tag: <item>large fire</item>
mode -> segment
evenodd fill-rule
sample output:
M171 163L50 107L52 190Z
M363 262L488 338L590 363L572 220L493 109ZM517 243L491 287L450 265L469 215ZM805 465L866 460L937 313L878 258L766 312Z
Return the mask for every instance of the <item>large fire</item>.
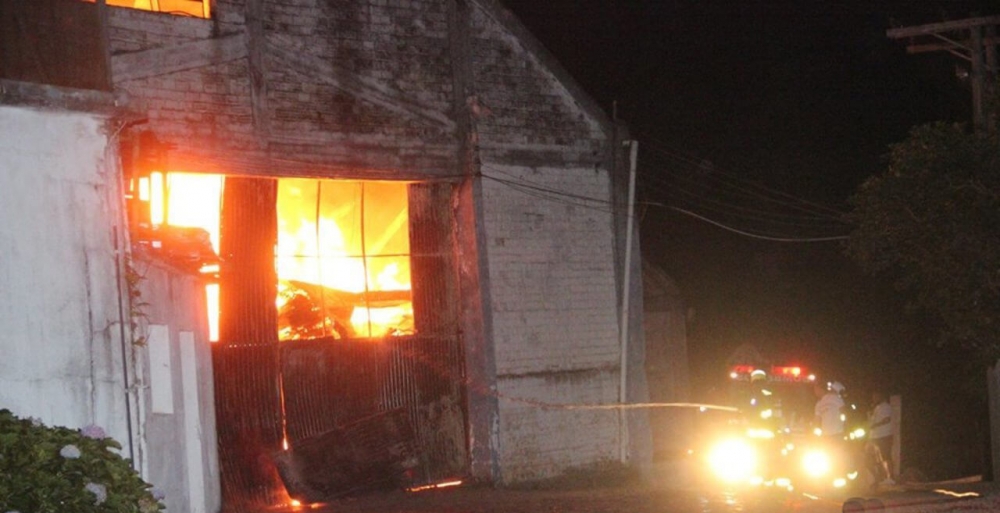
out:
M322 338L367 338L409 334L414 332L409 252L407 184L394 182L355 182L290 178L278 179L276 267L278 283L279 340ZM221 199L223 192L224 176L172 172L167 174L153 173L139 182L139 199L149 203L151 223L202 228L208 232L214 251L219 253ZM218 284L209 284L206 290L211 340L218 340L219 297Z

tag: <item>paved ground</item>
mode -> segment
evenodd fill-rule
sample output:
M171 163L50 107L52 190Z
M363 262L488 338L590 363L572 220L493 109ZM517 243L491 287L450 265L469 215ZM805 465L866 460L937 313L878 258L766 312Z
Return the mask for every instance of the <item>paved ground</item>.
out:
M340 501L330 504L282 510L323 513L605 513L770 513L774 512L817 513L841 513L846 497L819 497L793 493L741 494L632 485L579 490L500 490L481 487L462 487L413 493L394 492ZM977 498L957 498L930 491L899 490L867 497L878 497L884 507L881 511L901 513L924 513L955 512L972 513L1000 511L1000 495L984 495Z
M723 494L704 494L644 486L628 486L583 490L541 490L523 491L482 488L458 488L411 493L397 492L342 501L320 506L313 510L319 513L575 513L663 513L672 512L685 513L744 512L749 513L783 511L792 511L824 513L841 512L841 502L787 497L752 498Z
M271 513L309 512L322 513L660 513L842 513L845 503L853 494L847 493L825 496L797 492L739 493L722 491L694 482L653 475L646 478L616 482L586 481L563 484L556 487L526 490L495 489L481 486L465 486L417 492L397 491L337 501L332 503L271 510ZM897 486L874 493L863 493L865 499L876 498L885 508L864 510L900 513L934 513L954 511L968 513L1000 511L1000 488L992 483L982 483L971 480L966 482L923 484Z

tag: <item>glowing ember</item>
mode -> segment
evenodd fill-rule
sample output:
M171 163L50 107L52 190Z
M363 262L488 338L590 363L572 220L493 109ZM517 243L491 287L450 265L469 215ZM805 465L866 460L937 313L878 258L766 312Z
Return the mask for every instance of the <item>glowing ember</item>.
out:
M434 489L438 489L457 486L460 486L464 482L461 480L451 480L438 483L414 487L406 489L409 492L416 492L429 490Z

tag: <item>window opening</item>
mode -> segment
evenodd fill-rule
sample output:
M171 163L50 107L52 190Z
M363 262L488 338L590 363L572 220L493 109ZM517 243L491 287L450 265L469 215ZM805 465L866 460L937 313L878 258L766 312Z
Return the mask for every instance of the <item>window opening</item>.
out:
M279 340L290 340L328 337L339 338L376 338L414 333L410 269L407 184L397 182L361 182L284 178L278 181L278 241L276 261L278 280Z
M277 209L278 233L275 256L279 340L376 338L415 334L411 284L409 233L408 188L407 183L278 178ZM178 241L172 234L173 229L189 229L182 237L202 239L213 256L219 254L221 209L225 175L154 171L129 181L128 199L132 202L132 223L141 233L137 239L148 242L166 255L192 261L194 257L182 247L163 248ZM210 341L219 340L219 283L212 278L206 287ZM199 271L217 279L218 265L202 265Z
M117 7L122 7L155 12L159 12L177 15L204 18L210 18L210 0L105 0L107 5ZM83 0L93 4L96 0Z
M205 296L208 313L209 340L217 342L219 330L219 285L216 279L219 268L216 255L219 255L221 202L224 179L222 175L154 171L130 181L128 199L132 202L131 221L139 242L163 253L168 259L185 267L193 266L208 278L205 288Z

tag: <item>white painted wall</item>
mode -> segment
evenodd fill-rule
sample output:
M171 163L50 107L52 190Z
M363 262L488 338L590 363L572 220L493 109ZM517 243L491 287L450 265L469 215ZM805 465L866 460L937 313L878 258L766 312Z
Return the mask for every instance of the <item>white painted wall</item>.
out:
M91 423L101 426L123 445L126 458L129 450L118 295L112 229L122 219L115 203L115 176L105 157L108 136L103 132L103 118L92 114L34 110L0 105L0 289L5 297L0 304L0 406L20 415L37 417L47 424L78 428Z
M219 511L221 503L217 456L211 351L207 338L203 289L198 279L147 260L135 262L145 279L140 284L151 341L145 348L122 343L113 228L124 223L118 205L116 156L108 151L103 117L94 115L0 106L0 289L6 297L0 304L0 406L24 417L37 417L47 424L77 428L96 423L123 445L123 456L132 458L144 478L165 492L168 513L199 513ZM128 383L135 391L127 409L123 361L128 361Z
M198 276L175 269L160 261L138 254L133 259L137 271L143 278L138 285L144 304L141 330L149 336L147 348L137 359L136 385L142 390L138 404L141 421L143 474L149 482L165 492L167 513L213 513L221 508L221 490L218 459L211 346L208 337L204 284Z
M500 462L504 481L510 482L549 477L570 468L618 458L619 431L616 410L550 410L520 400L544 403L615 403L618 399L619 344L611 214L607 209L587 208L552 199L543 199L489 179L483 182L485 229L487 241L498 389L500 396ZM590 168L530 168L489 164L490 172L514 181L588 197L608 198L610 185L607 172Z

